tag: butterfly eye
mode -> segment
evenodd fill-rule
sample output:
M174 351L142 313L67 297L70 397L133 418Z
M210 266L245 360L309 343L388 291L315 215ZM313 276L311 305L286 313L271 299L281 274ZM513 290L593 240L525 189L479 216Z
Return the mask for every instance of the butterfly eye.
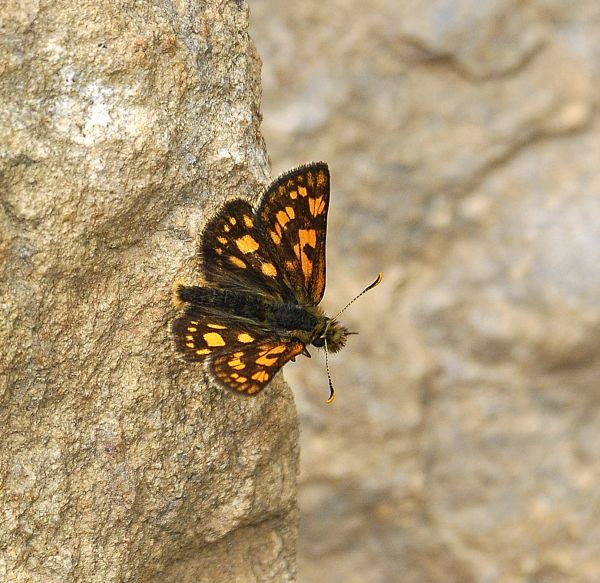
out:
M319 348L324 346L324 337L317 337L312 341L312 345Z

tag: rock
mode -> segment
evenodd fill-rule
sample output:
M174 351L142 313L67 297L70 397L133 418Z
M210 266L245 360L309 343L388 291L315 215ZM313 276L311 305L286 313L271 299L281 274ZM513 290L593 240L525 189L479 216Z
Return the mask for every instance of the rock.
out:
M177 361L170 336L172 282L179 276L194 281L199 272L194 258L202 225L228 196L256 197L268 179L265 149L259 131L259 60L247 33L248 11L244 2L210 2L170 5L103 3L20 3L4 6L0 55L0 97L3 123L0 141L2 361L0 380L0 509L0 580L8 582L46 582L292 581L295 574L297 438L296 412L288 389L278 380L264 397L245 400L209 384L201 368Z

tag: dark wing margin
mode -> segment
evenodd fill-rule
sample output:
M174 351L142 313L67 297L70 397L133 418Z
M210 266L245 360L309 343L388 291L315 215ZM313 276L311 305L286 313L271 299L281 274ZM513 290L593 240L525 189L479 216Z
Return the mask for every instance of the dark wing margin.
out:
M218 213L205 227L201 245L201 254L203 261L203 270L207 281L217 286L229 289L241 289L270 295L281 298L290 295L277 260L272 257L271 248L257 224L255 213L249 203L241 199L235 199L225 204Z
M299 167L280 176L269 186L261 201L257 214L261 229L279 262L298 300L319 304L325 291L326 276L326 235L330 188L330 178L328 166L323 162L315 162Z

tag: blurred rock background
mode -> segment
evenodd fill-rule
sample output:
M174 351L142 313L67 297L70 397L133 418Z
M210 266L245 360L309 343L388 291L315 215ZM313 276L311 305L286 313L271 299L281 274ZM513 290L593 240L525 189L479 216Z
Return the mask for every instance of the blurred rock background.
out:
M359 333L331 364L338 395L333 406L323 404L328 389L322 359L304 360L285 369L301 414L300 539L300 582L595 582L600 580L600 144L597 101L600 66L600 5L594 0L410 0L270 2L251 1L251 32L263 62L263 129L275 174L305 161L323 159L331 165L333 193L329 219L327 312L334 312L383 270L385 282L345 313L344 322Z

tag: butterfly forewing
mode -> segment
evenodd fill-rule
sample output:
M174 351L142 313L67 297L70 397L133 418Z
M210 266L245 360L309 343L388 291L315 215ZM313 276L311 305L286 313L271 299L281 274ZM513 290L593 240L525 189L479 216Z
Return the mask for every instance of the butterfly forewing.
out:
M266 243L264 235L259 229L254 211L246 201L236 199L226 204L216 217L208 223L204 232L202 243L202 253L204 270L207 281L225 288L238 288L255 291L261 291L277 297L285 297L288 289L279 263L272 255L271 246Z
M324 293L326 278L325 254L327 215L329 203L330 181L328 168L325 163L319 162L300 167L281 176L269 187L262 200L257 214L262 228L266 233L270 244L276 249L282 268L298 299L318 304Z

